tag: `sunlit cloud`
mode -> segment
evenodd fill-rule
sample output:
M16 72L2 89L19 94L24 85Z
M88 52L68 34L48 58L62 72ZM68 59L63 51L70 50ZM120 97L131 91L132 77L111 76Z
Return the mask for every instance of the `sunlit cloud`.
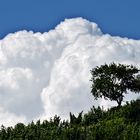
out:
M56 114L61 115L62 118L68 118L69 112L77 113L83 110L86 112L93 105L103 105L108 106L112 103L103 100L95 101L90 92L91 81L89 81L91 77L90 71L93 67L106 63L114 62L128 64L133 64L139 67L140 61L140 41L126 38L114 37L108 34L103 34L97 24L81 18L76 18L72 19L67 19L58 25L55 29L45 33L37 33L22 31L7 35L4 39L0 41L0 105L1 107L0 116L5 116L0 120L0 124L8 124L9 119L9 126L13 120L13 124L20 121L27 122L37 118L45 119L53 116ZM133 98L133 96L128 96L127 99Z

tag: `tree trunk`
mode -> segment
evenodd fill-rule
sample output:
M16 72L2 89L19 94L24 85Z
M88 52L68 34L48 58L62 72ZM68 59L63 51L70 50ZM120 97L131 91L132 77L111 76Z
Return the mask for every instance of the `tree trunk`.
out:
M122 106L121 105L121 101L116 102L118 103L118 107Z
M124 97L120 96L117 101L118 105L118 107L120 107L122 102L123 98Z

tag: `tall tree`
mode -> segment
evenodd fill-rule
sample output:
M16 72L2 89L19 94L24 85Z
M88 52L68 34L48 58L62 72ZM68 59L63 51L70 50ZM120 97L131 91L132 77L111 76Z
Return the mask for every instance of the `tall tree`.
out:
M92 83L92 87L91 92L95 98L96 99L102 97L106 98L104 99L110 99L112 102L112 100L117 101L119 107L120 105L121 107L122 100L123 102L124 94L128 94L128 90L138 93L140 90L140 79L138 75L139 69L132 65L127 65L111 63L111 64L108 65L106 64L99 67L98 66L92 69L91 72L92 77L91 79Z

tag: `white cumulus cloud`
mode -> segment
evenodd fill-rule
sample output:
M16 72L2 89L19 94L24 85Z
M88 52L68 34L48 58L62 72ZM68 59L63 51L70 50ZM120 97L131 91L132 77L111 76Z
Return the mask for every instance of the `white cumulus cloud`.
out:
M97 104L109 106L112 103L102 100L98 101L94 101L94 99L90 93L90 88L91 84L89 80L91 79L90 70L94 67L105 63L116 62L127 64L133 64L139 67L140 61L140 40L136 40L125 38L111 36L111 35L102 33L97 24L81 18L75 18L73 19L67 19L61 23L53 30L42 34L25 31L21 31L7 35L4 39L0 40L0 112L0 124L9 125L15 124L17 122L28 122L34 119L39 118L45 119L53 116L57 114L63 118L67 118L70 112L77 113L83 110L86 111L93 105L97 105ZM129 95L125 100L133 98L135 97L133 95Z

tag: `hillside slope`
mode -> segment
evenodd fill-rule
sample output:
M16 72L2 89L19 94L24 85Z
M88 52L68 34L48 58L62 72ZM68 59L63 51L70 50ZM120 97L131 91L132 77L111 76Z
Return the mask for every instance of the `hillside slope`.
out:
M60 117L58 116L53 116L55 117L49 120L50 121L45 120L41 123L40 121L35 122L37 123L32 122L29 124L27 126L21 123L16 124L14 128L12 127L5 128L4 126L1 126L0 135L0 140L140 140L140 100L135 100L137 101L131 101L131 103L128 103L120 108L114 107L106 111L100 108L101 107L96 108L94 107L87 113L83 115L81 111L77 117L74 114L70 113L70 121L61 121Z

